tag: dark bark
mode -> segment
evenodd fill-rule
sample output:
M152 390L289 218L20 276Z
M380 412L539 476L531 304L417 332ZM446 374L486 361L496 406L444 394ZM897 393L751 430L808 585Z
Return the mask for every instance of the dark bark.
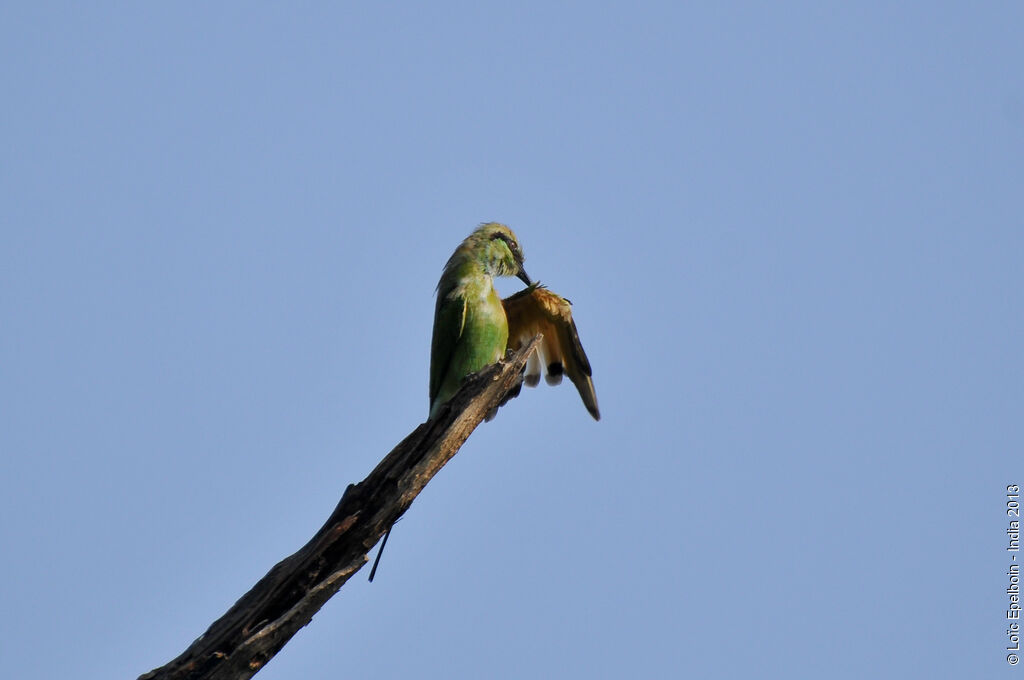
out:
M518 387L527 357L539 340L539 336L508 358L471 376L447 406L434 419L420 425L390 452L361 483L349 485L332 514L305 546L280 562L176 659L141 676L138 680L235 680L249 678L259 671L366 562L368 552L404 512L429 481L458 450L478 424Z

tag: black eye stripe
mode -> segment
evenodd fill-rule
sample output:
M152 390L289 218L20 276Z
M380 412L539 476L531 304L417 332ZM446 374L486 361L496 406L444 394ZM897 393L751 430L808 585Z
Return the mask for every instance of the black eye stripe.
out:
M505 233L497 232L491 235L491 240L500 239L504 241L516 259L522 259L518 246L512 242Z

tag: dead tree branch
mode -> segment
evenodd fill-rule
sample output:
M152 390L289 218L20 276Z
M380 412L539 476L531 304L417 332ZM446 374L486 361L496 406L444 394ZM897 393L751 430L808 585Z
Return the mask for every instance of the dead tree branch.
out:
M323 527L300 550L278 563L246 594L176 659L141 676L139 680L243 680L257 673L367 561L367 553L406 510L432 477L450 460L481 421L517 388L527 357L539 341L539 335L518 352L468 378L460 391L434 419L422 424L393 449L361 483L349 486Z

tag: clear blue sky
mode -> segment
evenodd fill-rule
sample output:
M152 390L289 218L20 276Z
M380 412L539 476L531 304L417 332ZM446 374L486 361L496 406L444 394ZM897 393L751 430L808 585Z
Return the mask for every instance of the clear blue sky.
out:
M223 3L21 3L0 6L0 657L0 675L9 678L131 678L176 656L263 574L312 535L343 493L425 417L434 286L449 252L482 220L506 221L519 233L531 275L572 299L605 418L594 424L569 385L531 389L480 429L419 498L393 534L376 583L355 577L258 677L488 678L1013 677L1005 660L1006 484L1024 484L1022 260L1024 249L1024 10L1019 2L957 3L582 3Z

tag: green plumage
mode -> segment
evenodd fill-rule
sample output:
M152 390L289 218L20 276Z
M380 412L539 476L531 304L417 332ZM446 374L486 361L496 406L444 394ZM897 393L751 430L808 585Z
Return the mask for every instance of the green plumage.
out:
M493 285L493 276L517 276L530 283L522 267L523 256L514 233L505 225L488 223L481 226L462 242L450 258L438 284L431 352L430 385L430 417L457 392L465 377L497 361L504 355L508 340L508 323L502 302Z

